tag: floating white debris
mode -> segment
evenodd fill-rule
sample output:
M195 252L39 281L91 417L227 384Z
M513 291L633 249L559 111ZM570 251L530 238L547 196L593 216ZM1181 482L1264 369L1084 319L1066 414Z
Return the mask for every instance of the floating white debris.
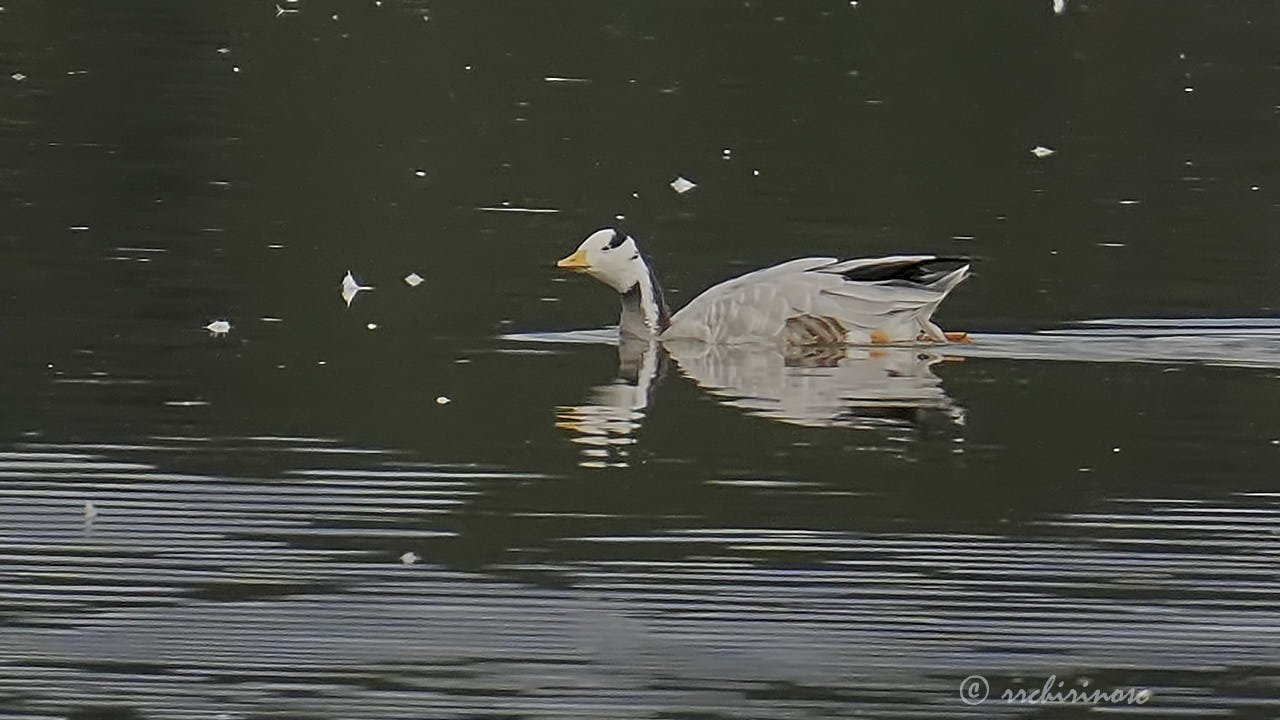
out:
M224 335L228 333L232 326L230 322L225 320L216 320L203 327L207 330L214 336Z
M755 176L759 176L760 175L760 171L757 169L753 169L752 173L754 177Z
M697 187L697 184L690 180L682 176L679 176L669 184L678 195L685 193Z
M1064 13L1066 8L1067 0L1052 0L1053 13L1060 15Z
M415 171L415 175L420 178L426 177L427 173L423 170L420 169Z
M451 401L450 397L443 396L438 396L435 400L438 405L448 405Z
M196 400L175 400L173 401L166 401L162 404L172 407L199 407L208 406L210 403L206 401Z
M238 66L233 66L232 68L233 72L238 73L240 72L240 67Z
M84 519L86 523L91 524L94 522L98 514L96 507L92 501L85 501L83 508Z
M1120 205L1124 205L1127 206L1140 204L1141 201L1136 199L1122 199L1118 201Z
M417 554L411 551L407 551L400 556L401 563L405 565L411 565L416 563L420 558Z
M371 331L377 329L379 324L371 322L366 324L366 328Z
M1043 158L1051 156L1056 152L1052 149L1044 146L1038 145L1031 150L1031 153L1038 158Z
M27 77L26 75L20 72L16 72L11 75L11 78L14 80L20 82L24 81Z
M559 76L546 76L543 81L550 83L589 83L591 79L585 78Z
M730 159L732 152L731 148L724 148L722 151L722 158L726 160Z
M263 322L276 323L283 322L283 318L271 316L262 316L259 321Z
M348 307L349 307L359 292L374 289L372 286L361 286L355 279L349 270L343 280L341 286L341 294Z
M1100 247L1115 248L1119 248L1126 247L1126 243L1112 242L1102 242L1096 244Z
M416 287L424 282L424 279L419 275L415 271L404 277L404 282L411 287Z
M219 54L228 54L230 51L230 49L226 47L220 47L215 51Z

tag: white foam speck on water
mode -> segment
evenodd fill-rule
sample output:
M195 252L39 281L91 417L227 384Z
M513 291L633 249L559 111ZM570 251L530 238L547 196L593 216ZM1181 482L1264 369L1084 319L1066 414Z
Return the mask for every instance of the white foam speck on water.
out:
M670 184L674 191L681 195L697 187L697 184L681 175L674 180Z

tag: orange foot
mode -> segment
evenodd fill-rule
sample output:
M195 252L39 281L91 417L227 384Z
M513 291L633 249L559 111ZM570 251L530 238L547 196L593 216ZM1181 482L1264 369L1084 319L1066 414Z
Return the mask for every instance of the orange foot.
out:
M870 335L870 342L873 344L889 344L892 342L889 335L879 330L873 330Z
M972 343L973 341L967 332L945 332L944 334L949 342L958 343Z

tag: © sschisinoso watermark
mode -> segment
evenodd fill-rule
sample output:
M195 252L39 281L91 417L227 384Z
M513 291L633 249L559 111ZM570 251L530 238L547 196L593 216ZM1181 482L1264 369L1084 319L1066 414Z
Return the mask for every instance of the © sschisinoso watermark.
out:
M992 702L1016 705L1067 705L1090 706L1113 705L1144 705L1153 697L1150 689L1134 687L1103 688L1091 687L1088 679L1069 686L1055 675L1050 675L1041 685L1028 687L1020 684L1016 687L1004 687ZM959 691L961 701L969 705L978 705L988 701L991 694L991 685L983 675L970 675L961 681Z

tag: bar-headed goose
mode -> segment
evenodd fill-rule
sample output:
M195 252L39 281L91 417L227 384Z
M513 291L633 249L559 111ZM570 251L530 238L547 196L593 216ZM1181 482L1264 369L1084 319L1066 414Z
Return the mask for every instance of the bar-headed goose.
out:
M666 340L686 339L714 343L776 342L809 345L872 344L965 341L965 333L944 333L930 318L943 298L970 273L968 260L927 255L908 255L848 260L820 257L796 259L737 277L706 290L674 315L669 313L656 278L633 238L612 228L599 230L588 236L573 254L557 262L558 267L585 272L614 288L622 297L620 333Z

